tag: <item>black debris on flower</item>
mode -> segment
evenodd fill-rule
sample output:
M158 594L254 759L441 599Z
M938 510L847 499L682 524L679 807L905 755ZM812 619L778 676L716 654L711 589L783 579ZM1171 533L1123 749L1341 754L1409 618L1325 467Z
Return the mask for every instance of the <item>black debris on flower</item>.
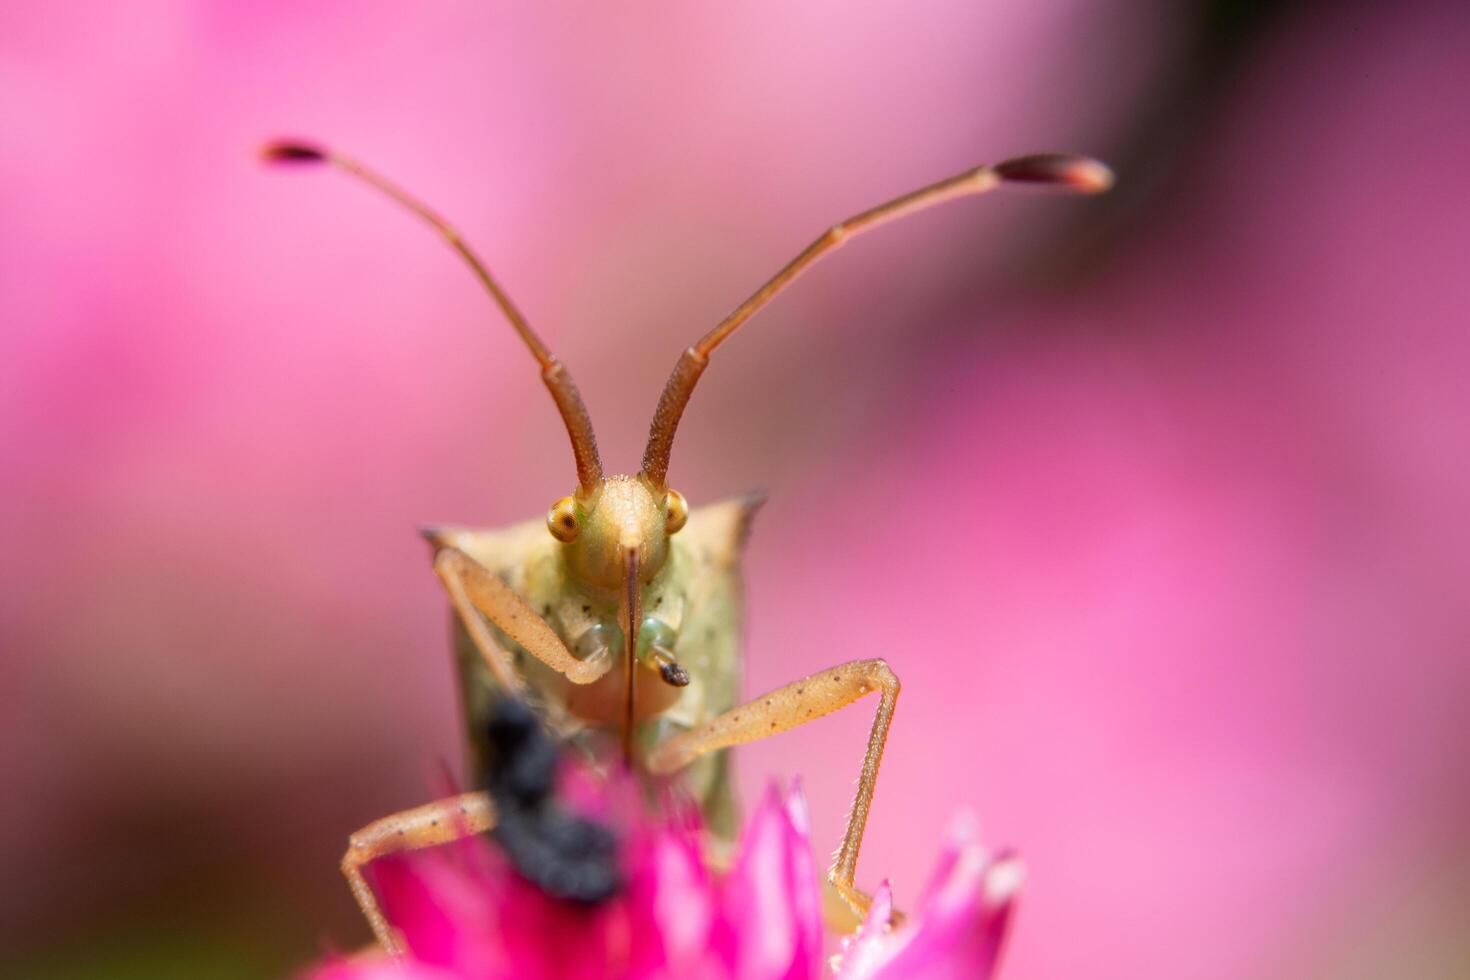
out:
M532 711L518 699L504 696L494 708L486 728L489 761L486 788L496 807L497 819L490 833L519 873L552 897L588 904L600 903L614 896L622 887L622 876L618 866L617 839L610 829L590 819L566 811L554 798L558 751Z

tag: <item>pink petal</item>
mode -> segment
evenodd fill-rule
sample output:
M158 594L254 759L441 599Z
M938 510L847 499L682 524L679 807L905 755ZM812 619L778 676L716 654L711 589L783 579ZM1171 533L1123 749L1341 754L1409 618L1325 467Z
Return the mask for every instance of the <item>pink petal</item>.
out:
M836 975L844 980L871 977L893 951L886 942L886 938L891 929L892 911L892 896L890 882L885 879L873 895L868 915L863 923L855 933L842 939L841 965Z
M864 925L847 947L837 977L841 980L864 980L920 976L937 980L990 977L999 953L1023 870L1017 858L1006 855L993 857L978 844L968 823L955 829L914 918L898 928L891 928L891 902L883 889Z
M787 846L791 861L790 892L799 948L798 956L816 963L820 963L823 941L823 921L817 873L810 844L810 827L809 812L799 780L794 780L785 800L785 815L787 819Z
M401 933L412 956L422 964L446 968L463 977L493 977L503 972L507 959L500 948L496 918L496 891L488 889L481 878L437 851L397 855L374 862L371 868L373 883L386 917Z
M715 915L713 887L695 836L673 828L657 832L633 848L627 898L631 932L635 939L630 956L630 977L695 976L701 962L708 960Z
M630 932L626 908L621 900L590 907L549 897L536 886L512 874L507 874L506 897L494 924L507 958L506 980L595 980L624 975L634 939Z
M470 838L452 845L383 859L372 865L374 883L386 916L402 933L409 951L417 962L451 971L454 976L482 980L598 980L617 973L627 961L630 944L625 910L619 902L591 908L555 900L514 873L501 855L482 838Z
M774 785L764 795L741 838L739 858L724 888L722 928L718 930L714 941L734 975L745 980L791 980L818 976L821 948L809 945L806 915L819 902L803 829L795 826Z
M350 960L335 960L305 975L305 980L462 980L463 975L457 972L407 960L394 960L386 956L375 956L367 958Z

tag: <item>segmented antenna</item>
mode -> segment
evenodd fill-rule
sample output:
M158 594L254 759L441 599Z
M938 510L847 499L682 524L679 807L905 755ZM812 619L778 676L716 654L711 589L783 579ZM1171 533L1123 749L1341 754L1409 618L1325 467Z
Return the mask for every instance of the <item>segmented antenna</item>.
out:
M571 376L540 339L483 262L451 225L428 206L392 182L350 157L310 143L291 141L275 141L262 148L262 156L267 162L284 164L327 163L376 188L435 228L470 267L540 365L542 378L557 405L571 441L581 492L590 492L601 480L602 468L590 417Z
M821 235L693 346L685 350L676 364L656 407L642 465L643 478L659 489L665 488L674 435L689 399L708 362L711 352L819 258L855 235L886 222L959 197L985 193L1005 183L1032 184L1086 194L1103 192L1113 185L1113 174L1103 163L1087 157L1061 154L1039 154L1010 160L991 166L981 166L915 191L851 217Z

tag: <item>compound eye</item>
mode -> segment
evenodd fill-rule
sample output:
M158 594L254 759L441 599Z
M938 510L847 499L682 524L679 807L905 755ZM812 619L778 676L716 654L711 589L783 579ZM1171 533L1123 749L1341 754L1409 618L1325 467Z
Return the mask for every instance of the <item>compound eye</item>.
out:
M579 528L574 500L571 496L560 498L550 509L547 516L548 527L553 537L564 543L570 543L578 536Z
M668 489L665 496L666 518L666 530L668 534L674 534L683 528L688 518L688 505L682 494L675 490Z

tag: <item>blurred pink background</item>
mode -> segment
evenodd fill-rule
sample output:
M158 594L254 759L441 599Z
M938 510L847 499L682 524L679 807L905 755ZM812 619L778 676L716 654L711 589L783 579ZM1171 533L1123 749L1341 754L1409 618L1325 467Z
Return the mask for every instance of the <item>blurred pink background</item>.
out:
M437 521L494 525L538 514L574 482L564 435L529 359L440 241L364 190L332 175L263 171L254 148L277 134L330 139L414 188L460 224L580 381L612 469L633 469L660 384L678 352L832 220L976 162L1043 148L1094 152L1116 163L1119 191L1097 202L1023 195L960 203L862 239L811 274L720 352L681 430L671 479L695 503L759 486L772 492L749 550L749 694L850 657L886 656L905 684L859 873L914 896L951 814L974 808L992 840L1019 848L1031 871L1005 977L1442 977L1470 971L1470 752L1470 513L1465 255L1470 254L1465 4L1294 6L1053 1L1027 4L662 6L639 13L577 6L190 4L8 4L0 12L0 693L0 945L17 976L270 976L367 937L334 867L349 830L424 797L433 760L460 758L443 601L415 527ZM837 841L870 716L867 706L740 754L743 785L799 774L810 792L819 848Z

